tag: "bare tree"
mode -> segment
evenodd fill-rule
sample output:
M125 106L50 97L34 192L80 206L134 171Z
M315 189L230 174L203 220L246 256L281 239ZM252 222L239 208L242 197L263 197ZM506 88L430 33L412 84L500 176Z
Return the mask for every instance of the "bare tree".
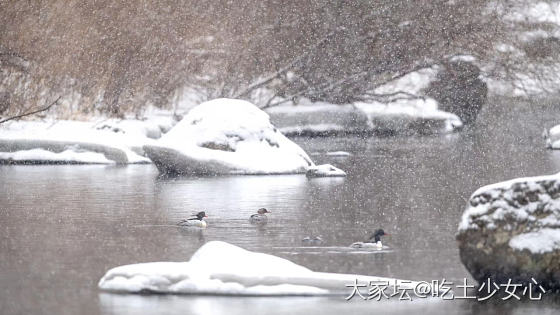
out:
M523 30L554 27L540 23L519 23L506 19L515 6L524 5L520 0L499 0L490 2L483 0L376 0L354 1L333 0L285 1L276 0L198 1L192 0L138 1L133 4L106 0L87 2L75 0L48 0L38 2L0 1L0 55L11 54L19 56L26 62L25 68L17 67L4 62L0 63L0 93L18 100L8 102L29 108L46 100L47 95L64 94L65 104L78 104L76 108L59 106L56 111L103 112L118 116L128 112L141 110L148 104L168 107L173 96L186 87L197 91L207 98L222 97L238 97L254 100L267 107L297 100L301 97L335 103L346 103L358 100L385 99L388 95L377 95L371 91L377 86L423 67L444 63L457 54L474 56L486 75L514 80L521 74L531 73L540 81L554 80L554 71L543 71L541 65L557 65L558 57L554 49L543 55L544 50L530 50L536 46L518 39ZM266 98L255 98L264 87L269 93ZM11 105L6 111L13 114L22 110ZM501 52L499 45L516 48ZM540 45L554 45L554 40L544 41Z

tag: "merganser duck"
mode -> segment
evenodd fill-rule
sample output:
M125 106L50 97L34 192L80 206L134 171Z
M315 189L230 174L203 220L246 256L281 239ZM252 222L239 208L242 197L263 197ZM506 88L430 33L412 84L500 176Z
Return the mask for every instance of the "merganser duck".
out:
M257 212L257 214L255 214L251 215L249 220L250 220L251 223L266 224L268 219L266 215L266 213L271 213L271 212L264 208L260 208Z
M362 248L379 249L379 250L383 248L383 246L381 240L381 236L389 235L385 233L383 229L379 229L374 232L366 242L356 242L350 245L350 247L355 248Z
M324 240L320 237L322 236L317 236L313 237L306 237L302 239L302 242L306 245L320 245L323 241Z
M183 226L190 226L195 227L206 228L207 224L204 219L208 217L204 211L200 211L202 212L198 212L194 217L184 220L181 220L178 224L178 225Z

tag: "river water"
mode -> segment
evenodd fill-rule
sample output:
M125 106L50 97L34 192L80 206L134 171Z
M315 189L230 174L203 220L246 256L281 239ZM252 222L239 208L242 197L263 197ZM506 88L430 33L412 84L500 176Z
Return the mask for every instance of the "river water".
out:
M541 135L543 129L558 122L559 107L505 100L491 103L484 109L476 126L454 135L426 137L365 138L353 137L294 139L319 163L331 163L347 171L347 178L306 179L303 175L277 176L235 176L167 179L158 177L157 170L152 165L117 166L0 166L0 308L2 314L276 314L291 314L357 312L392 314L424 311L434 314L458 313L555 314L560 304L551 300L516 303L479 303L469 300L416 299L411 302L394 298L387 301L364 301L356 298L349 302L342 297L242 297L121 295L99 292L96 284L107 269L124 264L155 261L186 261L205 241L222 240L248 249L281 256L316 271L365 274L426 281L446 279L454 283L474 282L459 260L455 237L457 226L469 195L480 186L516 177L549 174L560 170L560 152L546 150ZM377 227L391 234L383 240L392 250L379 253L357 252L342 249L353 242L362 240ZM210 216L207 230L186 230L171 225L199 210L205 210ZM272 211L268 225L260 227L251 226L246 219L261 206ZM322 248L302 247L301 238L319 235L325 240ZM348 157L330 157L324 152L342 150L353 154Z

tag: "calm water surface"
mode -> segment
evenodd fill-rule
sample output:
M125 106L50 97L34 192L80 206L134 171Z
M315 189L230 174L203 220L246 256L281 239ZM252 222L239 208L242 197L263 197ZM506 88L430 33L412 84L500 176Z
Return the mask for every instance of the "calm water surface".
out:
M344 297L314 298L264 298L119 295L99 292L97 282L107 269L124 264L155 261L186 261L205 241L222 240L253 250L278 255L317 271L366 274L417 280L447 279L458 284L464 278L474 282L460 262L454 237L459 220L469 195L480 186L516 177L547 174L560 171L560 152L546 151L541 135L542 130L560 121L557 107L503 101L486 107L476 127L451 136L400 138L365 138L351 137L308 139L294 138L319 163L332 163L347 171L348 178L307 179L302 175L279 176L239 176L160 179L154 166L0 166L0 308L2 314L245 314L310 313L337 314L341 312L394 314L421 311L437 314L459 313L554 314L560 306L556 301L504 304L424 300L409 302L391 300L383 302L354 300L346 303ZM383 241L393 249L382 253L352 252L341 248L363 239L376 227L392 234ZM210 216L207 230L187 230L174 227L174 223L198 210L205 210ZM250 226L246 218L262 206L272 211L268 225L261 227ZM321 235L325 241L324 248L302 248L301 239L311 235ZM325 151L351 151L352 157L326 157Z

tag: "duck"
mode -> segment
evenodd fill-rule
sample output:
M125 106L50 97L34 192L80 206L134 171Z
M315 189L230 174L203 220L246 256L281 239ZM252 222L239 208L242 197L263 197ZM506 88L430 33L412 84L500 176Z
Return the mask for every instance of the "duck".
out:
M380 250L384 248L381 241L381 237L390 234L386 234L383 229L377 229L370 237L366 242L356 242L350 245L350 247L355 248L361 248L376 249Z
M261 208L259 209L258 209L257 213L250 216L250 222L256 224L266 224L268 219L266 215L266 213L272 213L265 208Z
M204 211L202 211L197 213L194 217L188 219L182 220L177 224L180 226L189 226L196 227L205 228L207 227L207 223L204 219L208 217Z
M319 245L323 243L323 239L319 236L311 237L313 236L309 236L302 239L302 243L305 245Z

